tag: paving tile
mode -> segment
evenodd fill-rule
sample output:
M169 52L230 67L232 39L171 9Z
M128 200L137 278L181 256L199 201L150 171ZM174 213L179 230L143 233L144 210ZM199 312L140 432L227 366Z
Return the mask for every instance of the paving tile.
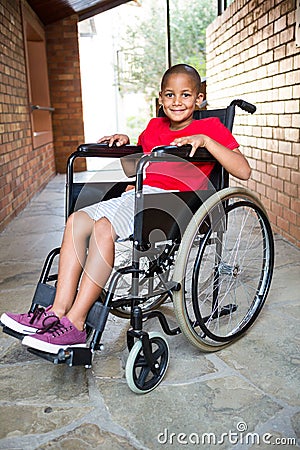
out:
M84 423L76 429L64 434L64 435L38 447L37 450L45 450L58 449L71 450L80 449L103 450L107 449L112 450L130 450L134 447L125 439L112 433L101 431L97 425Z
M36 357L34 364L18 364L2 366L0 369L0 396L1 402L20 403L42 404L52 406L52 404L61 405L68 401L68 405L73 404L83 404L89 401L86 371L84 367L71 367L64 365L55 365L49 362Z
M272 309L265 309L255 324L245 337L235 343L230 347L218 353L219 357L232 367L238 370L240 373L265 392L272 396L286 402L290 405L299 405L300 401L299 392L299 368L300 360L299 356L300 330L299 318L290 316L288 320L288 333L285 332L282 325L282 315Z
M17 238L7 233L1 236L1 260L4 261L18 262L23 261L29 261L34 262L39 261L41 269L45 258L52 249L60 246L62 237L62 229L57 231L55 230L46 234L43 230L33 235L28 234Z
M34 293L36 288L36 284L32 284L32 286L24 286L22 285L13 289L4 289L0 291L0 314L2 315L3 312L7 312L22 313L28 311L31 304Z
M1 439L5 438L20 437L23 435L48 433L63 427L79 419L91 411L92 406L68 407L66 404L64 407L60 406L49 406L45 405L41 406L20 404L18 405L5 405L0 408L1 414L1 420L0 437Z

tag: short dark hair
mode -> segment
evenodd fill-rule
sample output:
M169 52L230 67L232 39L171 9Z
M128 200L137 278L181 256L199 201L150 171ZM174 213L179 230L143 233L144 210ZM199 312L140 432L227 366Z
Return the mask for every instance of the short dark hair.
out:
M200 93L201 89L201 78L199 74L195 68L189 65L185 64L178 64L169 68L164 74L162 78L161 85L161 89L162 91L170 75L182 73L189 75L194 81L196 86L197 92L198 93Z

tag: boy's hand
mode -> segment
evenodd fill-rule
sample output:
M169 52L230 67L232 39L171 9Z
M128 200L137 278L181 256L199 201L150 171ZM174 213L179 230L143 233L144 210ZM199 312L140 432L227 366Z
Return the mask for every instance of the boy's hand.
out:
M110 148L111 147L114 145L114 144L119 147L120 146L125 145L130 143L129 137L127 135L123 134L113 134L113 135L101 137L97 142L98 143L102 143L107 142Z
M208 137L204 135L198 134L200 135L195 135L173 139L175 140L169 144L171 145L175 145L180 147L181 146L189 144L193 146L189 155L191 158L195 153L198 147L206 147L206 144Z

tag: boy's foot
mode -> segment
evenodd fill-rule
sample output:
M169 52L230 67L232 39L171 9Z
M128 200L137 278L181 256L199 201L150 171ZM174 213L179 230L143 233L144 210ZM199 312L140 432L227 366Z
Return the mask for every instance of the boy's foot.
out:
M60 349L65 349L71 346L74 347L86 347L86 331L79 331L70 321L67 317L63 317L61 320L48 329L38 331L35 335L27 336L22 340L22 344L41 351L57 354Z
M57 321L57 316L52 312L48 312L52 305L46 308L36 308L34 312L31 312L23 314L3 313L1 316L0 320L2 324L11 329L22 334L33 334L37 331L49 326Z

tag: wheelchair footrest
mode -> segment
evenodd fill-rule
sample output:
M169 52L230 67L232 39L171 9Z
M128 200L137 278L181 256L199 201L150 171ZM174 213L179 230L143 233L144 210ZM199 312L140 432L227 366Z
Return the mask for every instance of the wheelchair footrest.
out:
M26 335L13 330L6 326L0 323L3 328L3 331L4 333L9 335L20 340L22 340L25 336Z
M61 364L65 363L69 366L75 366L82 365L89 369L92 365L93 353L89 347L69 347L66 349L60 349L57 354L53 354L45 352L29 347L28 351L33 354L49 361L55 364Z

